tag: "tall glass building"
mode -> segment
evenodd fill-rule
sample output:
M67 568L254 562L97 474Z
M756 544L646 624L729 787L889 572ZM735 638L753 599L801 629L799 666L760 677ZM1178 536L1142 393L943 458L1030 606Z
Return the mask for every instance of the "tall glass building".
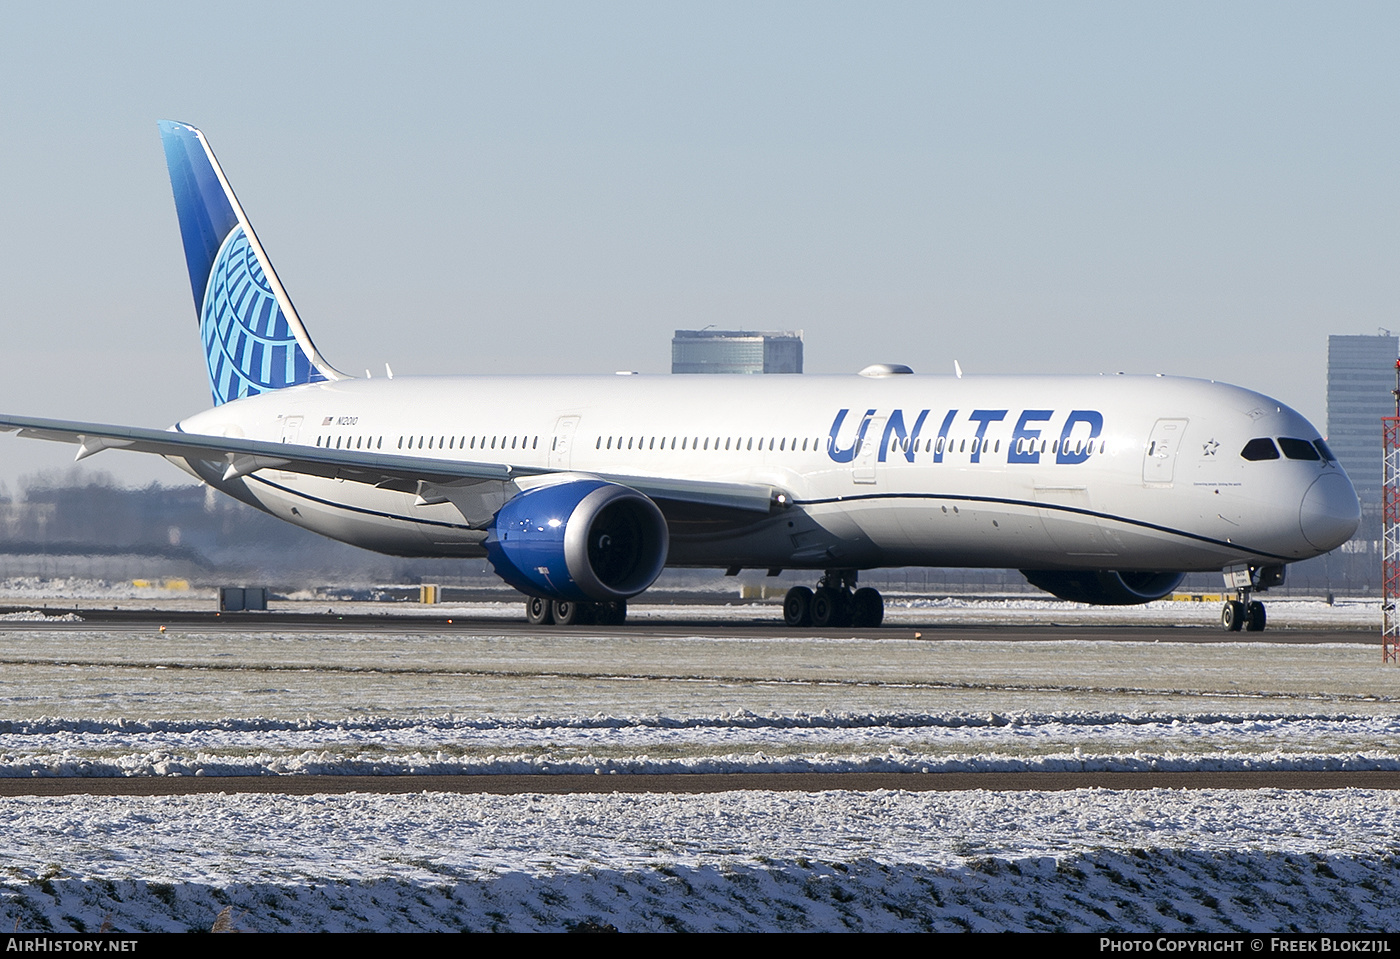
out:
M801 373L803 369L803 350L802 331L763 332L755 331L729 331L706 329L697 331L676 330L672 343L672 373Z
M1386 335L1333 335L1328 338L1327 407L1327 441L1356 487L1362 506L1362 525L1357 534L1360 539L1379 539L1382 477L1382 417L1395 415L1396 362L1400 351L1400 336Z

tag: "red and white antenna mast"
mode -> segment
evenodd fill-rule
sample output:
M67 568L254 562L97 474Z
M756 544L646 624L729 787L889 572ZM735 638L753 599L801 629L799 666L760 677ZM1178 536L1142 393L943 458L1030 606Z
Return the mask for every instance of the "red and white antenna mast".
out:
M1383 434L1383 538L1382 542L1383 626L1382 636L1383 662L1400 662L1400 618L1397 614L1397 604L1400 600L1400 360L1396 361L1396 416L1382 418Z

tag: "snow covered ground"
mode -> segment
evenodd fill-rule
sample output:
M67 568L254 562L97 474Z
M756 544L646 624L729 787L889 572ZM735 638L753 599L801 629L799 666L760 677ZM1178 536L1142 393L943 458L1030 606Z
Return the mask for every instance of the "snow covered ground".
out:
M644 930L1386 930L1400 923L1395 793L1352 790L1331 794L1082 790L1062 793L729 793L706 796L621 795L585 796L209 796L144 799L90 798L6 800L0 807L9 880L0 885L0 920L8 929L207 930L226 907L236 929L563 930L582 924Z
M892 593L887 596L886 625L942 625L1037 626L1092 625L1215 626L1219 622L1220 603L1165 600L1139 606L1092 607L1055 600L1043 594L1013 598L921 597ZM121 603L125 606L183 609L211 609L217 591L179 581L136 584L77 578L12 577L0 579L0 605L39 603L76 605ZM1332 604L1310 599L1273 599L1261 594L1268 606L1270 628L1380 629L1380 599L1341 599ZM760 602L732 599L732 603L714 593L705 594L692 605L632 603L628 617L641 622L693 621L730 622L737 620L781 622L781 598ZM521 603L440 604L429 608L406 602L346 602L320 600L309 590L272 603L273 609L309 608L390 616L408 611L437 613L468 619L509 617L524 618Z
M133 776L584 774L606 775L656 773L1303 770L1400 770L1400 720L1393 716L1222 714L1132 716L1089 713L977 715L859 714L785 715L741 712L707 717L609 716L315 720L228 719L211 722L148 720L40 720L0 722L0 777Z
M1370 636L1329 644L1125 643L1078 638L1071 623L1059 639L1026 643L921 639L895 629L878 639L730 638L707 628L687 637L297 632L35 630L16 620L0 631L0 776L434 773L833 770L1400 768L1400 669L1382 667ZM589 923L627 929L916 929L1367 930L1400 928L1400 843L1393 838L1400 796L1385 791L1077 791L1061 793L728 793L715 795L319 796L72 797L0 799L0 925L8 929L208 929L224 908L237 929L562 929ZM1296 618L1332 621L1347 610L1315 603Z

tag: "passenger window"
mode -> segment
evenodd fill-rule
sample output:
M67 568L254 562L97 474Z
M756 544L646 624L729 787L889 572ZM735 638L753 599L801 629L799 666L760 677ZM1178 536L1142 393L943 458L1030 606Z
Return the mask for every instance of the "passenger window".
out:
M1313 444L1298 438L1279 438L1278 443L1287 458L1296 460L1317 461L1321 458Z
M1272 440L1268 438L1256 438L1249 441L1242 450L1240 455L1245 459L1250 461L1273 460L1279 459L1280 455Z

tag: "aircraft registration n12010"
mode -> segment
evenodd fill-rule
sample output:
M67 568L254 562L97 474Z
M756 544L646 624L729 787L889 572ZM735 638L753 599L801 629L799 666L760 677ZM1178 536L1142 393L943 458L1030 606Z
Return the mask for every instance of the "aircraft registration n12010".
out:
M859 570L912 565L1018 568L1036 586L1066 600L1095 604L1141 604L1170 594L1187 571L1222 571L1233 596L1221 613L1226 629L1264 629L1265 609L1253 594L1283 581L1286 564L1327 552L1348 540L1360 522L1356 491L1315 428L1291 408L1247 389L1201 380L1156 376L915 376L904 366L878 363L850 376L496 376L356 378L337 371L319 354L202 133L186 124L163 120L161 129L215 406L162 430L13 416L0 417L0 429L78 445L78 460L111 447L162 455L204 482L261 510L339 541L398 556L487 557L500 578L525 594L527 618L538 624L621 623L628 600L647 589L666 566L814 571L820 582L788 591L783 616L793 627L879 626L884 603L876 590L856 587Z

